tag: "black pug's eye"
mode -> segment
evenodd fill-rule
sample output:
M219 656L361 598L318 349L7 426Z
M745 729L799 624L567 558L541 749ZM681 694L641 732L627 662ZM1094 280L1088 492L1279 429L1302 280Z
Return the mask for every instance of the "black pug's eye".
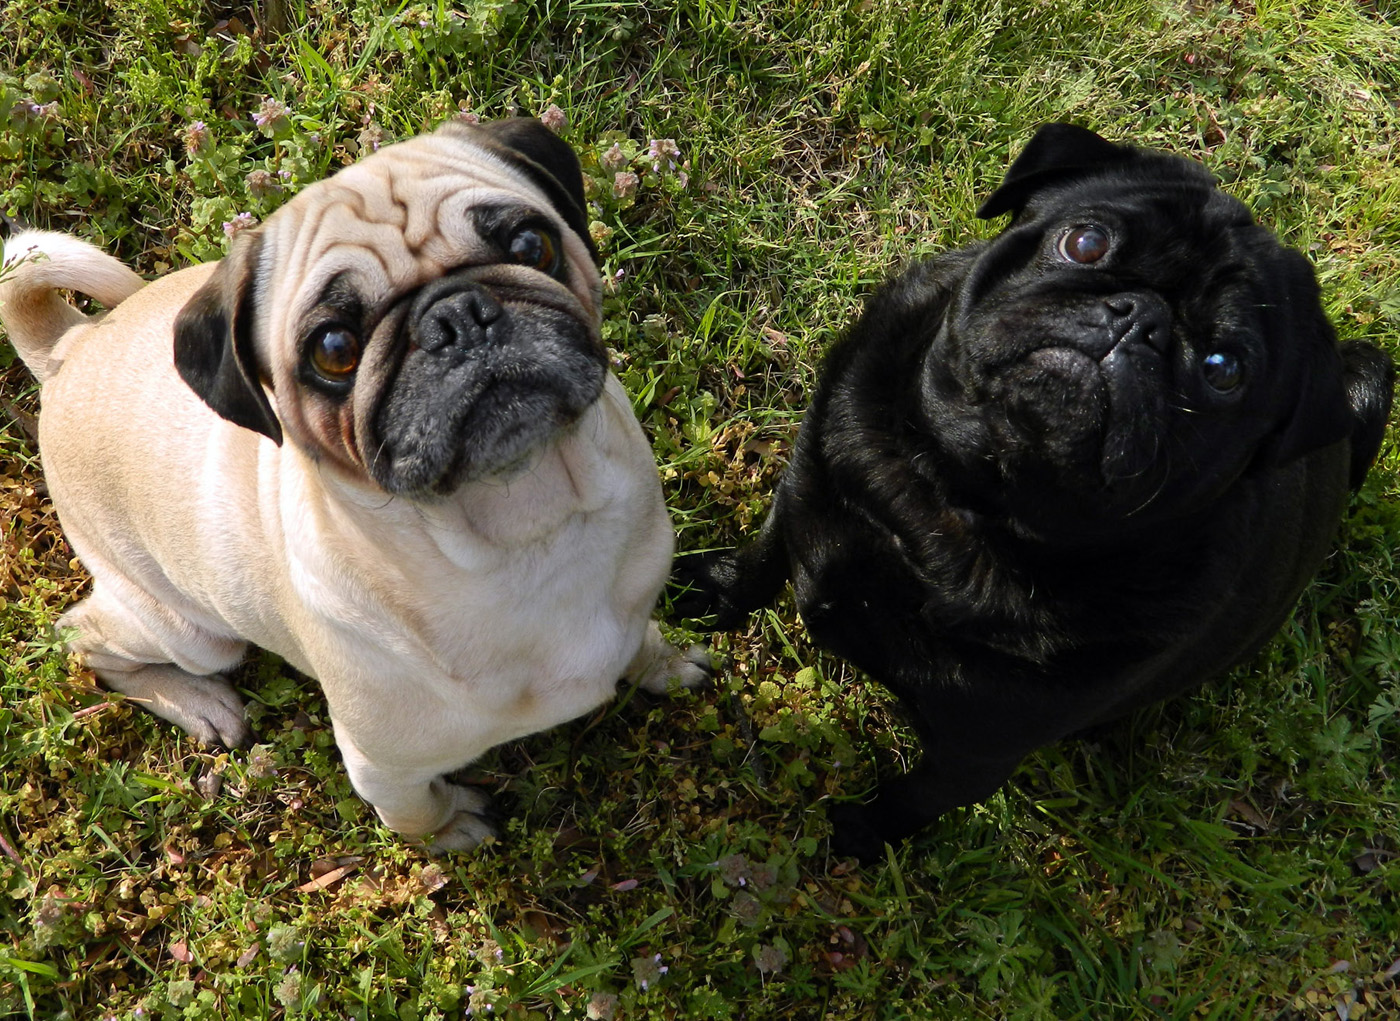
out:
M537 227L525 227L515 233L510 240L508 248L511 259L518 264L528 266L551 275L555 274L559 265L559 255L558 246L552 235L545 230Z
M1207 384L1219 393L1227 393L1237 388L1243 380L1243 367L1236 355L1226 352L1212 352L1202 360L1202 374Z
M337 384L347 382L358 366L361 354L361 346L359 338L347 328L339 324L330 324L321 328L313 335L308 354L310 365L321 378L328 382Z
M1110 239L1106 230L1094 225L1079 225L1068 230L1061 237L1058 244L1058 254L1067 261L1079 264L1091 264L1100 260L1108 253L1110 246Z

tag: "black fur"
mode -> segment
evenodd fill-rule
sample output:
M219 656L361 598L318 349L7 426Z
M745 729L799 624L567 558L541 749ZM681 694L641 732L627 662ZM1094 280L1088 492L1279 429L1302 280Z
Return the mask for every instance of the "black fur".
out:
M993 794L1030 750L1190 687L1247 658L1277 630L1327 552L1351 488L1359 485L1377 452L1390 403L1394 372L1388 358L1364 342L1338 348L1305 259L1283 248L1193 162L1109 143L1084 129L1052 124L1037 135L982 211L1016 215L998 238L918 264L874 294L855 329L831 350L769 517L756 541L736 551L678 559L675 610L727 629L775 596L789 577L810 635L895 691L910 712L925 751L915 770L882 784L869 804L840 806L833 814L836 850L870 859L947 811ZM1107 255L1090 265L1060 255L1060 239L1089 223L1112 239ZM1222 392L1205 381L1228 356L1244 381Z

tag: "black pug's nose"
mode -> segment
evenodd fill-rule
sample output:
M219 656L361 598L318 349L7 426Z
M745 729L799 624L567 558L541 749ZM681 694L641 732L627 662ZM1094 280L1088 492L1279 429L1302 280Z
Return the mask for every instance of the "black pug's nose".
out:
M449 348L460 354L495 338L501 330L503 307L486 291L475 283L451 277L446 277L432 282L421 290L411 306L409 316L409 336L412 343L420 349L433 352Z
M1139 293L1121 293L1104 299L1104 305L1108 314L1111 338L1114 347L1124 342L1142 344L1162 354L1167 352L1171 338L1171 314L1166 302L1154 295Z

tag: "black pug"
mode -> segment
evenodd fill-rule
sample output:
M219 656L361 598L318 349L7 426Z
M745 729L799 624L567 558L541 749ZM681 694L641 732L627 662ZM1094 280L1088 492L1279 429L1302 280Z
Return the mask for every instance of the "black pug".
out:
M910 710L925 751L917 769L884 783L868 805L840 805L833 814L836 850L869 860L948 810L992 795L1029 751L1185 689L1250 657L1279 628L1328 551L1342 512L1379 452L1395 375L1390 359L1366 342L1338 346L1307 259L1280 244L1195 161L1108 142L1084 128L1052 123L1038 132L977 215L1014 217L998 237L918 264L876 292L853 331L831 350L770 514L757 540L735 551L683 557L676 563L674 611L729 629L793 581L798 608L813 639L888 686Z

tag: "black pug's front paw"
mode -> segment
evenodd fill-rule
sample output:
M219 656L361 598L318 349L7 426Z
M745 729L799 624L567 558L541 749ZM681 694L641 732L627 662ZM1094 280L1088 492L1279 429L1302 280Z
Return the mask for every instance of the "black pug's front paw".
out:
M851 802L833 805L827 814L832 825L831 850L839 857L854 857L863 865L871 865L884 859L886 842L870 818L863 804Z
M729 596L739 585L739 571L734 550L681 554L675 558L665 594L672 618L701 622L692 626L695 630L708 631L728 630L740 623L749 612L735 605Z

